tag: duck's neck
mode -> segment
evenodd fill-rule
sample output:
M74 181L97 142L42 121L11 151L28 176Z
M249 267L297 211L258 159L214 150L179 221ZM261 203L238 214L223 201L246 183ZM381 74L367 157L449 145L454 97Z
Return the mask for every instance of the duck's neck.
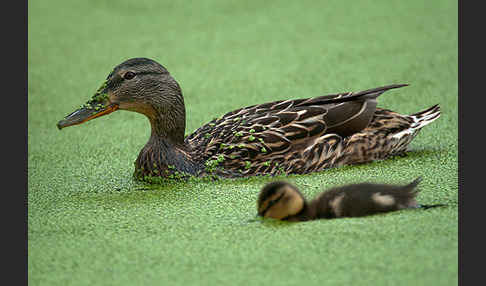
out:
M164 140L171 143L173 145L184 145L185 119L185 108L182 102L182 106L175 106L169 110L164 110L164 107L157 110L154 110L152 116L147 116L150 122L151 126L151 134L150 140L157 141Z
M169 110L160 109L153 112L148 116L151 126L151 135L149 140L139 154L135 164L135 177L142 179L147 176L156 177L166 177L177 176L185 174L195 175L197 171L197 167L192 161L188 152L184 144L185 118L185 110L182 102L181 106L174 106Z

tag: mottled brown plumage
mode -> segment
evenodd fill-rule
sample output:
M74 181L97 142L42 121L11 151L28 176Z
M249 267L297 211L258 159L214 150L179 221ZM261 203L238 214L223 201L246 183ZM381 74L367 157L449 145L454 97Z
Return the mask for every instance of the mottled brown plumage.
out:
M414 115L402 115L392 111L376 107L376 98L387 90L398 88L406 85L391 85L359 92L349 92L312 98L276 101L242 108L228 113L204 125L185 138L185 112L184 101L180 87L164 67L152 60L143 58L135 58L123 62L112 71L104 84L90 101L58 123L59 128L79 124L119 109L133 111L144 114L149 119L152 129L151 136L135 162L135 176L142 179L148 176L172 177L178 175L206 176L213 175L230 178L256 175L301 174L318 171L333 167L379 160L405 151L408 145L421 128L439 117L440 111L437 105Z
M272 182L265 185L262 189L258 197L257 204L258 215L264 217L292 221L304 221L318 219L326 219L348 217L359 217L411 208L418 208L427 209L433 207L443 206L442 204L430 205L422 205L418 204L415 198L419 191L416 188L421 179L419 178L406 185L377 184L369 183L352 184L336 187L323 192L315 197L316 198L308 203L298 188L288 182L280 181Z

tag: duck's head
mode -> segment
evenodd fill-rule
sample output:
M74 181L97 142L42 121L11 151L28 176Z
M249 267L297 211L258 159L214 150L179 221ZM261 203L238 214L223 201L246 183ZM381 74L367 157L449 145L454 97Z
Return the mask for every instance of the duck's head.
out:
M132 58L115 67L95 94L89 101L57 123L58 129L83 123L90 120L113 112L117 110L126 110L141 113L148 117L152 126L152 132L167 137L173 136L175 141L183 140L185 124L185 113L184 102L181 90L178 84L164 67L151 59L143 58Z
M285 219L301 212L305 204L305 200L303 196L297 188L291 184L283 181L275 181L264 186L259 195L257 203L258 215L266 218Z

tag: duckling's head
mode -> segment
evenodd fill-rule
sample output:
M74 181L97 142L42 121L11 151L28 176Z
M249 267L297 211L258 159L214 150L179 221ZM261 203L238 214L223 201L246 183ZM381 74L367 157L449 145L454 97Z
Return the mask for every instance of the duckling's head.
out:
M258 215L266 218L285 219L301 212L305 204L305 200L303 196L297 188L291 184L283 181L275 181L264 186L259 195L257 203Z
M181 133L183 138L185 123L185 113L184 102L181 90L178 84L164 67L153 60L146 58L132 58L121 63L112 70L102 85L88 102L67 116L57 124L59 129L70 126L83 123L90 120L110 113L119 109L137 112L146 115L151 122L153 131L162 131L162 133ZM183 128L182 133L179 129ZM162 130L154 130L154 128Z

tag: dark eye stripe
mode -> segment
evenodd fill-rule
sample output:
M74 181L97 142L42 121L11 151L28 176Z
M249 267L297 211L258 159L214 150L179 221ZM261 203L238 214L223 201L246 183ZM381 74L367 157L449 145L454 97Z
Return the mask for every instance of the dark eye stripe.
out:
M141 72L137 72L137 75L141 75L152 74L165 74L167 73L155 72L147 71L143 71Z
M117 72L113 71L108 75L107 80L107 84L106 88L111 89L119 87L121 83L126 79ZM136 77L136 75L158 74L165 74L167 73L158 72L146 71L142 71L140 72L135 72L137 73L131 72L134 73ZM123 74L126 75L126 74L127 73Z
M136 72L135 75L139 75L154 74L164 74L166 73L159 72L143 71L139 72ZM106 78L107 80L111 78L115 75L115 71L112 71Z
M266 208L261 212L261 216L264 216L265 213L284 196L284 193L283 193L275 199L269 202Z

